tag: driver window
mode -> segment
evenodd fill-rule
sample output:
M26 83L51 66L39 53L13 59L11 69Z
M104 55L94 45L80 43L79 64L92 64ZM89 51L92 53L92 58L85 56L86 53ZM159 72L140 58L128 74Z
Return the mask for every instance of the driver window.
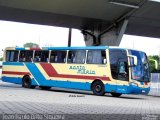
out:
M129 79L129 73L127 61L128 61L127 54L125 50L115 49L110 49L109 52L110 57L109 55L110 60L111 74L113 79L122 80L128 81Z

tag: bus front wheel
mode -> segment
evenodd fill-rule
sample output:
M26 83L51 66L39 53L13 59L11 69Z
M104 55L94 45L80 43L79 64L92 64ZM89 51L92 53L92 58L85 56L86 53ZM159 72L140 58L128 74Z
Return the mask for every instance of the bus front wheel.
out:
M32 82L30 77L29 76L25 76L24 78L23 76L22 83L22 87L26 88L30 88L34 89L36 86L31 84L33 83Z
M112 93L110 94L114 97L119 97L123 94L117 93Z
M95 81L92 86L93 95L94 94L100 96L104 95L105 93L104 85L101 81L97 80L99 81Z

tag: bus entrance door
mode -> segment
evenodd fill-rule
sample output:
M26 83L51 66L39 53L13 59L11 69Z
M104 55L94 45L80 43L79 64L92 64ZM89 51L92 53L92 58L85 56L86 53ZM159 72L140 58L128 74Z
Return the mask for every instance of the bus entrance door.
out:
M117 88L116 86L116 92L119 93L127 93L129 84L129 71L127 66L127 62L121 61L119 61L118 68L116 84Z

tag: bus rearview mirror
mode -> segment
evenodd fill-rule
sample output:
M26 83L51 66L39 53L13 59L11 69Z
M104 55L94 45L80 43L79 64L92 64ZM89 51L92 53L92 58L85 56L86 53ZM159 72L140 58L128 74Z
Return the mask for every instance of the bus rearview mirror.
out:
M157 60L151 59L149 59L149 60L154 62L155 64L155 68L157 71L158 67L158 63Z
M155 69L158 69L158 63L155 59Z

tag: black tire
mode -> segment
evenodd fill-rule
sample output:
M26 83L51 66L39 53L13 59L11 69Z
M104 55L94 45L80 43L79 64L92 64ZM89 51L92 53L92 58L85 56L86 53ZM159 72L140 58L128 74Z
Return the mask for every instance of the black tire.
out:
M112 93L110 94L114 97L119 97L123 94L117 93Z
M39 86L39 88L41 88L43 90L48 90L52 88L48 86Z
M31 84L33 83L32 82L30 77L29 76L25 76L24 78L23 76L22 83L22 87L26 88L30 88L33 89L37 86Z
M103 96L105 94L105 90L104 85L101 81L95 81L92 86L92 90L94 95Z

